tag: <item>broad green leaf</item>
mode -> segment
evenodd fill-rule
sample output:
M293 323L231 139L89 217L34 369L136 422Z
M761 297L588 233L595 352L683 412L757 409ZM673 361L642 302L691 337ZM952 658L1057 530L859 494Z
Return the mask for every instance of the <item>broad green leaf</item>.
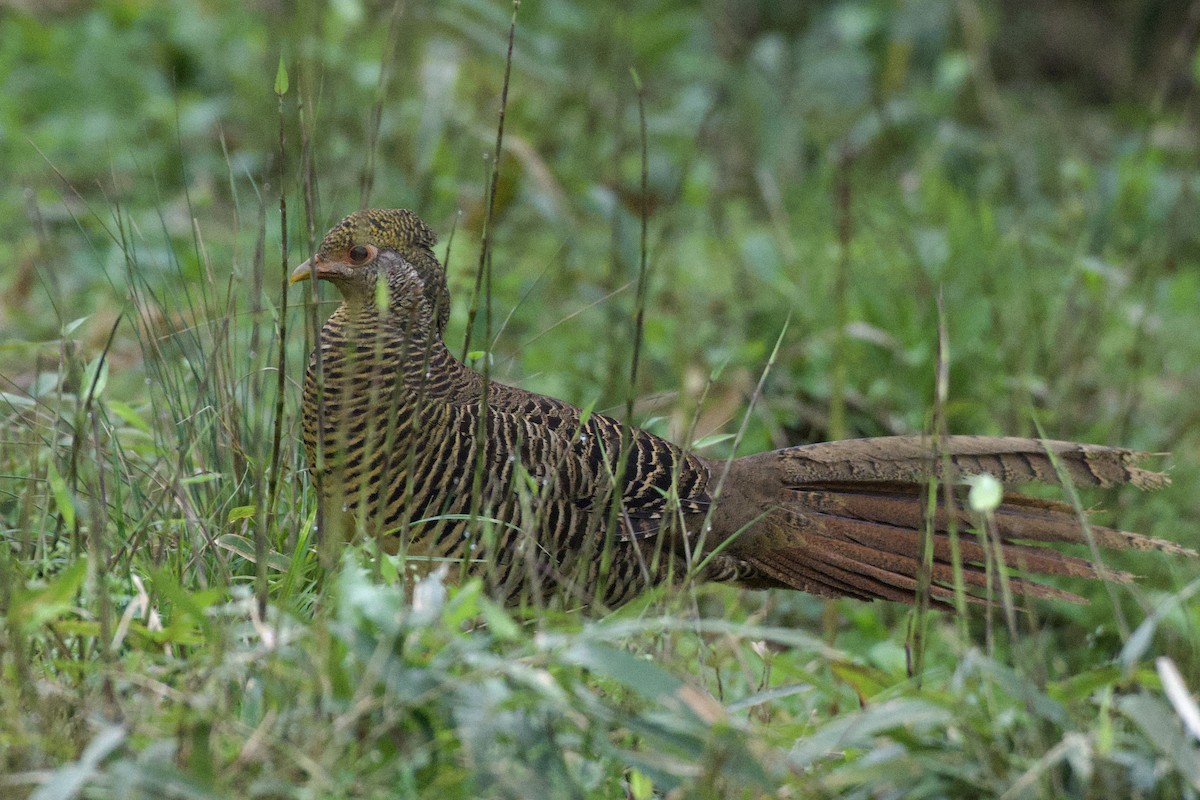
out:
M851 686L861 699L865 700L873 697L891 686L893 682L885 672L865 665L855 664L850 662L838 661L830 664L830 669L838 678Z
M492 634L501 641L518 641L521 637L521 630L508 612L496 603L485 597L480 597L480 611L483 618Z
M902 698L869 707L856 713L843 714L822 725L809 735L798 741L791 751L788 759L797 769L808 769L815 763L850 748L861 747L878 747L875 738L892 730L907 732L918 730L943 728L952 718L950 711L925 700Z
M1054 683L1047 687L1047 694L1061 702L1068 702L1086 698L1105 687L1111 686L1121 680L1121 670L1113 664L1106 664L1095 668L1086 670L1061 681Z
M599 642L579 641L566 649L562 656L564 660L610 678L647 698L661 700L677 692L682 685L680 680L650 661L630 653Z
M727 704L727 712L736 713L748 710L756 706L777 701L787 697L815 691L816 687L810 684L804 683L776 687L757 692Z
M456 628L466 621L480 615L481 609L482 581L473 578L460 587L450 587L450 598L443 610L443 618L447 625Z
M1140 623L1125 643L1118 657L1118 663L1127 671L1132 670L1145 654L1152 643L1159 624L1167 615L1183 605L1194 595L1200 592L1200 579L1194 579L1177 592L1155 604L1155 610Z
M402 559L402 557L376 551L374 558L379 560L380 574L380 578L385 582L390 583L394 583L398 581L400 577L399 568L399 563Z
M1196 790L1200 790L1200 751L1195 748L1186 733L1183 726L1171 707L1156 697L1143 693L1119 698L1115 704L1122 713L1136 724L1150 741Z

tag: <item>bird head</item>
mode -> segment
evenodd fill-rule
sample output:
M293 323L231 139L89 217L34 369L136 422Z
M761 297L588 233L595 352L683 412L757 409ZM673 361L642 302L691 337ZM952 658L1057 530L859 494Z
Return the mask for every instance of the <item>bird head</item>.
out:
M404 209L372 209L353 213L334 226L325 236L316 254L296 268L291 275L290 284L312 279L328 280L336 286L347 303L376 304L381 283L387 287L387 307L391 313L409 315L414 311L427 310L439 336L443 332L449 313L450 303L445 272L432 250L437 236L415 213Z

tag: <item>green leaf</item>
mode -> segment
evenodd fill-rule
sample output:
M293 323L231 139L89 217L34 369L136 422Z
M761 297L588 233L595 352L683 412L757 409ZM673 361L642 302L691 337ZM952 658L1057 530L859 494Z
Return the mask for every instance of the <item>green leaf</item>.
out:
M255 544L251 538L237 534L227 533L220 536L215 540L217 545L238 555L252 563L257 563ZM266 557L267 566L271 569L280 572L285 572L291 568L291 560L275 550L268 550Z
M166 570L153 567L149 567L147 571L153 583L154 590L171 603L178 615L189 617L200 630L206 640L211 640L214 635L213 625L204 610L218 598L216 590L190 592L183 588L171 573ZM171 623L178 623L178 618Z
M486 597L480 597L480 612L490 631L500 641L518 641L521 637L521 629L505 609Z
M599 642L579 641L567 648L563 655L564 661L583 667L612 679L644 697L661 700L676 693L681 685L680 680L650 661L627 652Z
M628 777L629 787L629 791L634 800L651 800L654 796L654 792L653 781L641 771L635 768L630 770Z
M1106 664L1085 671L1053 684L1047 687L1047 694L1060 702L1078 701L1090 697L1098 691L1105 687L1111 686L1121 680L1121 671L1116 665Z
M951 711L923 700L902 698L866 708L860 712L841 715L819 727L814 732L798 741L789 755L790 764L799 769L808 769L815 763L854 747L872 747L878 749L881 745L876 738L890 731L909 732L916 730L942 730L952 718Z
M277 582L277 596L284 599L292 597L297 587L309 573L309 558L315 558L313 549L308 546L315 525L316 511L315 504L304 522L298 529L294 548L288 560L288 567Z
M1177 608L1182 606L1194 595L1200 592L1200 579L1194 579L1177 592L1156 604L1155 611L1145 618L1133 632L1122 648L1117 660L1125 671L1132 671L1136 664L1141 660L1152 643L1160 622Z
M858 696L863 699L869 699L889 688L893 682L887 674L881 670L869 666L847 662L834 662L830 664L830 669L836 677L848 684L853 688Z
M22 395L6 392L0 392L0 402L22 407L31 407L35 405L37 401L33 398Z
M379 552L377 548L373 557L379 561L380 577L385 583L397 583L400 579L399 563L402 559L400 555L393 556L384 552Z
M1152 642L1160 619L1159 615L1151 614L1135 629L1123 646L1118 658L1118 662L1124 669L1129 670L1141 659Z
M774 702L793 695L811 693L815 691L815 687L811 684L805 683L801 683L771 688L748 695L728 704L726 708L731 714L745 711L759 705Z
M715 383L720 377L729 362L729 358L727 357L717 364L714 367L710 373L709 380L711 383Z
M1191 696L1189 689L1173 660L1166 656L1161 656L1156 659L1156 667L1165 693L1186 728L1196 739L1200 741L1200 707Z
M730 433L718 433L705 436L697 440L692 443L692 448L697 450L706 448L714 445L734 438L736 434Z
M63 338L66 338L81 326L85 322L90 318L88 316L84 316L71 321L64 325L61 334Z
M107 384L109 369L107 358L97 357L85 369L81 385L84 391L82 398L85 405L101 395Z
M212 472L207 472L182 478L180 481L181 484L186 485L198 484L210 482L221 479L223 477L222 473Z
M75 521L75 510L73 499L64 479L58 471L53 458L47 460L47 480L50 486L55 505L62 518L64 524L69 528L73 528Z
M274 86L274 90L277 95L281 96L287 93L288 89L288 74L286 69L284 60L281 54L279 61Z
M1070 723L1067 710L1062 704L1040 690L1037 684L1025 675L1008 666L981 656L975 663L980 672L987 675L1012 697L1019 698L1029 711L1041 718L1057 726L1066 728Z
M239 520L253 518L255 513L256 507L252 505L246 505L233 508L228 513L227 522L233 522Z
M481 612L482 582L478 579L472 579L459 587L451 587L449 600L443 609L443 619L447 626L457 628L468 620L478 616Z
M150 426L141 415L136 412L132 407L125 403L117 400L110 400L106 402L105 407L116 415L130 426L147 434L152 434L152 430Z
M1146 737L1179 771L1196 789L1200 791L1200 752L1194 748L1178 718L1169 706L1156 697L1144 693L1122 697L1116 701L1117 708L1138 726Z
M596 400L594 398L582 407L579 420L579 428L581 429L586 426L593 412Z

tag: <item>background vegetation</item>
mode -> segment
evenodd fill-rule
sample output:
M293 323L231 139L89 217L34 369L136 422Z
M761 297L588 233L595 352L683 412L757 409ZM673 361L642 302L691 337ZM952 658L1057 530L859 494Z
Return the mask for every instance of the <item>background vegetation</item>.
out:
M497 0L378 2L6 2L0 8L0 462L0 795L22 797L1197 797L1200 756L1160 678L1173 664L1194 696L1200 684L1200 564L1148 554L1112 560L1144 576L1135 588L1070 587L1093 598L1087 607L1040 603L1009 629L1000 613L931 619L921 672L910 675L906 609L707 586L645 600L602 619L555 615L515 618L468 587L401 586L390 561L350 547L332 573L318 568L298 430L298 381L316 317L333 308L330 289L310 314L280 282L334 220L363 205L413 207L442 234L456 304L448 340L458 349L474 280L513 7ZM949 336L948 428L957 432L1047 435L1171 452L1169 490L1088 497L1116 525L1196 546L1200 503L1200 257L1196 2L733 1L596 4L527 0L519 11L492 235L494 341L477 329L501 379L605 410L625 402L641 214L648 213L651 279L637 419L678 441L731 432L750 413L743 453L825 437L929 430L940 318ZM648 125L648 191L643 194L634 69L641 80ZM782 347L760 398L747 413L754 385L781 333ZM281 174L289 238L281 253Z

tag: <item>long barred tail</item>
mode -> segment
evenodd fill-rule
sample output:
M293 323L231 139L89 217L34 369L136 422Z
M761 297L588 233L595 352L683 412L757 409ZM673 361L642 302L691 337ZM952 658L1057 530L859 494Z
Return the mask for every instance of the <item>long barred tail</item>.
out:
M1124 449L1010 437L948 436L936 443L923 437L892 437L834 442L791 448L750 458L758 461L773 457L782 473L783 497L763 521L770 533L761 540L771 545L738 554L766 576L783 585L822 595L914 602L922 540L928 517L926 497L930 476L957 484L970 475L989 474L1007 485L1035 482L1060 483L1060 473L1075 484L1106 487L1127 484L1153 490L1169 482L1165 475L1136 466L1148 455ZM964 588L974 600L987 595L990 568L998 559L1032 577L1011 576L1010 585L1018 594L1080 601L1076 595L1036 581L1038 576L1066 576L1129 582L1131 576L1045 545L1062 543L1085 544L1089 541L1076 509L1068 504L1006 493L989 529L1000 543L982 543L971 531L979 520L961 504L947 508L940 488L937 509L931 518L933 559L930 593L936 604L953 602L954 582L951 529L957 529ZM1098 526L1089 526L1094 542L1103 548L1153 550L1194 557L1197 552L1169 541Z

